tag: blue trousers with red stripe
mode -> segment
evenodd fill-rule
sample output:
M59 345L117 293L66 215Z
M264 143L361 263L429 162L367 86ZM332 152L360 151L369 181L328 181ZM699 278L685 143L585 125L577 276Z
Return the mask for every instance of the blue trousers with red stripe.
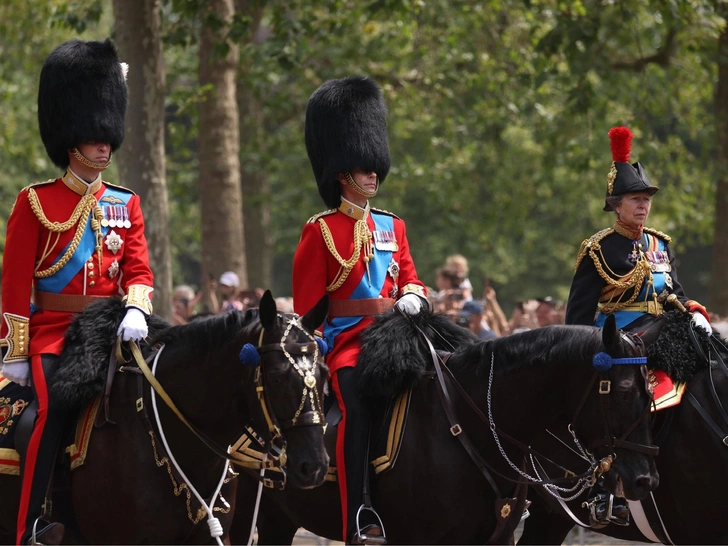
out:
M332 377L332 387L336 395L342 414L342 419L338 426L336 452L337 474L342 507L343 531L343 542L349 542L356 530L356 514L363 501L363 484L365 468L367 464L367 445L369 433L370 415L366 406L359 396L354 377L354 367L339 368Z
M44 501L54 468L54 462L63 431L67 415L65 411L54 408L48 392L48 382L57 369L59 360L58 355L44 354L31 357L31 381L38 407L33 430L26 453L21 457L21 470L20 474L22 486L17 526L17 544L28 544L36 519L42 515Z

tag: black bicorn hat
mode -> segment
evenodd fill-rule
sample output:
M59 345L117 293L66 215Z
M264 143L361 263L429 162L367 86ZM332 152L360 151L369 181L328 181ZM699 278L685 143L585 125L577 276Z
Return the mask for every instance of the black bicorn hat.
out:
M128 99L128 92L123 69L119 62L116 50L111 41L83 41L75 39L61 44L48 56L41 71L38 97L38 115L40 134L49 157L59 167L65 169L69 166L68 151L85 142L104 142L110 144L112 151L116 151L122 143L124 136L124 120Z
M386 121L387 109L381 91L375 82L366 77L355 76L337 80L330 80L321 85L311 96L307 107L305 125L305 143L320 194L327 206L337 208L341 201L341 190L337 175L357 169L366 172L376 172L380 184L385 180L390 168L390 156Z
M603 211L611 211L615 210L607 203L606 198L631 193L647 193L652 196L660 189L652 184L640 163L629 163L633 134L628 128L623 127L613 127L608 133L613 160L611 169L607 177L608 184Z

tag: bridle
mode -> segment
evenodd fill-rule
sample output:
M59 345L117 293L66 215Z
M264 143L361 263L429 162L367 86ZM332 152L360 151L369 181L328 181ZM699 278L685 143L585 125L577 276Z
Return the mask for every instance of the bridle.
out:
M307 426L323 426L325 431L326 424L321 397L316 384L316 375L321 349L315 337L309 333L299 324L297 314L289 319L279 314L287 325L279 342L271 344L261 345L266 330L261 330L256 350L259 360L255 371L254 382L257 396L268 430L267 454L263 458L265 470L276 470L273 478L262 478L267 486L281 489L285 488L286 478L285 467L287 460L286 448L287 444L282 432L296 427ZM277 418L269 397L265 395L269 388L266 384L266 375L263 370L262 357L273 353L282 353L293 369L303 380L303 387L299 404L292 418L281 421ZM304 333L309 340L305 343L285 343L293 327ZM251 350L248 343L241 351L240 360L245 364L243 352ZM266 448L266 441L259 441L260 435L252 434L262 447ZM300 362L295 357L300 357Z
M595 370L591 380L567 428L574 439L578 442L575 431L575 425L594 385L598 382L598 391L605 433L603 437L593 441L588 448L593 454L598 448L606 447L610 454L602 458L596 470L595 479L608 471L616 458L616 448L639 452L649 456L657 456L659 450L658 446L635 443L627 440L631 433L648 417L653 399L653 389L649 381L647 369L646 349L642 338L635 334L626 332L620 332L620 336L637 356L622 358L613 358L606 353L599 353L594 356L593 363ZM650 397L650 402L637 420L617 439L612 433L609 425L611 413L610 395L612 390L608 372L613 365L639 365L645 385L645 389Z
M243 346L239 355L242 364L255 366L254 384L257 396L269 433L267 441L253 431L251 435L267 452L264 458L266 469L277 470L275 481L265 478L265 482L275 482L278 488L283 489L286 482L285 466L287 461L286 441L281 432L297 426L325 426L325 420L320 397L316 384L316 375L321 351L316 339L299 324L297 314L290 318L279 315L286 325L283 335L277 344L262 345L265 329L261 329L257 346L248 343ZM295 371L303 378L304 385L299 406L293 417L280 423L266 394L267 389L265 377L263 357L281 350ZM145 360L138 345L134 342L129 342L129 347L135 362L153 389L183 424L215 454L234 463L242 463L241 459L218 444L185 417L156 378L148 363L154 360L155 366L164 348L164 344L156 345ZM310 341L305 343L286 343L287 338L294 327L304 333ZM293 355L301 357L302 365L297 362ZM312 358L310 364L307 358L310 354Z
M545 460L563 469L561 466L499 429L493 420L489 401L488 416L484 415L446 365L450 352L442 359L423 330L415 325L429 349L435 370L437 389L450 425L450 433L456 437L489 483L498 497L502 497L492 474L511 483L522 484L524 479L534 485L556 485L576 482L576 486L569 489L555 487L564 491L580 491L576 496L592 486L601 475L609 471L616 457L615 447L638 451L650 455L657 455L659 449L655 446L645 446L625 440L649 413L650 405L635 423L631 425L622 437L616 439L610 434L609 423L610 408L608 396L611 392L611 382L606 374L612 365L641 365L648 393L652 392L647 376L646 367L646 353L643 341L636 335L620 332L622 337L639 357L613 358L604 352L595 356L595 370L569 426L569 430L583 457L591 463L589 469L581 475L570 473L567 477L543 480L540 476L534 477L523 470L509 458L500 444L501 437L518 448L533 461L534 457ZM477 451L454 413L454 408L448 389L448 383L454 386L465 401L479 418L491 431L504 459L522 478L514 479L498 471ZM597 462L592 455L582 448L573 427L596 383L600 379L599 388L606 433L604 438L592 444L598 446L606 440L611 449L611 453ZM491 365L488 386L489 393L493 383L494 353L491 351Z

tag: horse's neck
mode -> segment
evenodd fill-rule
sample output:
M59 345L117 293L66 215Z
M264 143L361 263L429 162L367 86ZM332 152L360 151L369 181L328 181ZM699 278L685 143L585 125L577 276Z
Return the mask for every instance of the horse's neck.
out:
M509 433L515 434L520 441L527 442L530 437L543 431L561 414L567 413L568 396L577 396L568 394L567 378L571 372L567 363L558 363L528 366L506 372L498 373L497 362L491 382L489 364L484 368L474 372L459 375L458 379L470 394L474 401L487 417L489 408L496 426ZM489 405L488 398L489 382L491 395Z
M240 378L224 377L221 371L223 367L222 362L207 360L199 363L189 358L166 358L162 355L156 375L167 394L185 418L223 450L236 440L234 430L243 420L235 411L234 402L240 394L242 383ZM220 458L207 447L188 428L165 404L157 395L157 405L159 409L161 422L168 437L172 451L192 481L208 478L211 468L220 466ZM173 357L177 355L169 354L165 356Z

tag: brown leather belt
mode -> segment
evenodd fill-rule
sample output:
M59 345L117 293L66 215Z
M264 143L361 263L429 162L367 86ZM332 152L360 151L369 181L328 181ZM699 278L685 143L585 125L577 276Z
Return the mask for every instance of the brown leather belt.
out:
M58 294L39 291L34 291L34 302L35 306L42 310L60 312L80 313L84 310L86 306L95 301L109 298L106 296L78 295L68 294Z
M390 298L366 298L364 299L338 300L331 300L329 306L329 318L341 317L364 316L369 316L381 314L393 308L394 304L394 299Z

